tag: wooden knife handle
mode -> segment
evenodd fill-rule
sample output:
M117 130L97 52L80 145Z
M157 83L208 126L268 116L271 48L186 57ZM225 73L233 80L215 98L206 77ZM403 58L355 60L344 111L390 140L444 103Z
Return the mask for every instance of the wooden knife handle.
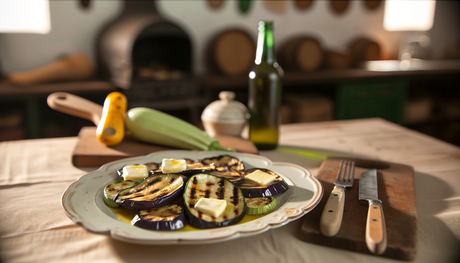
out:
M323 210L322 215L320 221L320 230L323 235L330 237L336 235L340 229L342 221L343 215L344 206L345 198L345 191L344 187L339 186L335 186L331 192Z
M379 255L383 254L386 251L387 243L386 226L381 201L377 200L369 200L369 204L367 220L366 227L366 236L365 238L368 249L373 253Z
M75 95L63 92L56 92L49 95L47 99L47 103L52 109L75 116L83 118L91 121L97 126L101 120L103 107L101 105Z

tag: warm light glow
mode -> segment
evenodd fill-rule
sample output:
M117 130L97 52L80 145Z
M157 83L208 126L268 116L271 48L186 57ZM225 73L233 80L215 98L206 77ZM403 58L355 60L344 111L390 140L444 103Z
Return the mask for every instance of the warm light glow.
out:
M36 33L45 34L51 30L50 21L49 4L48 0L0 0L0 33Z
M390 31L426 31L432 28L433 23L436 0L385 0L384 26L385 30Z

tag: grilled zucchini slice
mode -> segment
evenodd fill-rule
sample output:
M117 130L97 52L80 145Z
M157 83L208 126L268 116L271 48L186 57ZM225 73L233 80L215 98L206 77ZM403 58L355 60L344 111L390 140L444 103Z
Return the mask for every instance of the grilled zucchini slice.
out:
M235 184L224 178L215 176L210 174L201 173L192 176L186 184L183 196L184 201L185 215L188 223L192 226L198 228L212 228L226 226L234 224L240 221L245 215L247 210L244 197L242 192ZM204 197L205 198L212 198L226 200L227 205L223 213L216 217L198 211L195 206L199 199Z
M111 207L116 208L120 207L114 200L117 195L120 191L138 184L138 182L129 180L123 180L107 185L104 189L104 200L105 204Z
M277 204L276 200L273 196L270 196L266 197L261 197L245 198L246 203L248 208L247 213L249 215L260 215L269 213L275 210L277 206Z

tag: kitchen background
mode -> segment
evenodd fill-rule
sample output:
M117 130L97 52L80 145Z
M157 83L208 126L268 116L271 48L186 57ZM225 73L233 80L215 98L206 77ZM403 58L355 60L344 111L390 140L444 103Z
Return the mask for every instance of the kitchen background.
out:
M396 58L401 32L389 32L383 29L384 3L379 4L375 9L366 8L365 1L350 1L344 12L339 14L333 11L328 0L314 1L304 10L297 7L293 1L286 1L285 6L278 11L271 10L262 0L252 1L248 11L244 14L239 8L239 0L225 0L219 8L213 9L205 0L179 1L156 0L159 13L186 30L193 41L193 62L195 72L199 74L206 71L204 56L206 45L213 35L222 30L230 28L243 28L255 38L257 31L257 22L264 19L273 20L275 25L275 39L277 47L288 38L301 34L313 35L319 39L324 47L334 49L341 49L356 37L365 36L372 38L380 44L383 58ZM41 66L54 60L60 55L77 52L84 52L93 60L95 56L95 42L104 25L117 16L123 9L124 1L93 0L87 9L80 7L79 1L50 1L51 31L47 34L2 34L0 38L0 53L2 69L6 72L28 70ZM458 48L460 40L460 19L457 1L437 1L433 26L428 32L431 36L430 59L440 59L448 57L450 50Z
M232 29L240 29L246 31L255 41L258 20L273 20L275 27L275 46L278 50L285 42L294 37L308 35L319 41L323 50L340 51L346 49L355 38L365 37L378 43L380 50L379 59L398 59L399 42L406 32L390 32L383 29L384 3L377 1L303 1L311 3L306 9L296 4L300 1L278 1L274 4L269 1L242 1L250 4L247 11L241 11L241 1L178 1L156 0L156 6L160 15L182 28L189 36L192 45L192 71L194 76L214 75L207 62L207 51L210 42L217 33ZM48 34L4 33L0 34L0 70L5 75L14 72L32 70L51 63L61 56L80 52L86 54L95 65L98 65L96 43L102 29L123 11L124 1L100 1L90 1L87 8L82 7L81 1L50 1L51 30ZM417 110L428 112L422 121L391 120L456 144L460 144L457 134L460 132L459 115L460 102L458 92L453 89L458 83L458 79L441 82L437 79L426 81L409 81L407 93L410 97L399 97L394 99L408 104L410 98L423 99L412 105ZM424 58L432 60L460 59L460 13L458 1L437 1L433 26L427 33L432 41ZM336 112L338 108L347 106L338 105L337 83L300 82L285 88L287 98L300 94L305 95L305 100L298 104L293 101L286 101L286 105L300 105L304 102L314 105L315 109L325 109L314 116L292 117L298 111L315 112L311 109L284 107L283 114L285 123L300 121L316 121L345 118ZM229 81L229 85L213 86L214 81L203 81L210 92L198 91L198 96L206 97L198 107L198 113L210 102L217 99L218 92L222 90L235 90L237 99L245 103L246 87L239 82L223 78L221 82ZM62 129L62 123L56 125L56 120L63 117L53 112L46 113L49 108L45 105L42 109L49 118L44 118L42 137L59 136L75 136L81 125L92 125L87 122L73 120L68 126L77 125L72 129ZM27 116L17 114L8 107L3 106L0 117L10 121L12 116L20 116L11 124L23 126ZM431 114L439 110L436 102L440 100L449 107L443 111L451 111L450 118L430 118ZM348 3L341 12L333 9L333 2ZM188 115L179 112L175 114L192 122L197 122L196 114L191 120ZM87 96L97 103L103 103L103 96ZM13 133L20 138L27 137L27 131L20 133ZM212 8L211 2L222 3ZM0 131L12 128L0 126ZM366 2L374 2L375 6L367 5ZM9 101L4 96L2 100Z

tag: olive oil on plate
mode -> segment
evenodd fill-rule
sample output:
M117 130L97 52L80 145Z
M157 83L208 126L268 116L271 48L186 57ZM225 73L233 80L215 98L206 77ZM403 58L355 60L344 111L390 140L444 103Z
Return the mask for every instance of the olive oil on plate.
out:
M137 211L135 210L131 210L121 207L119 208L110 208L113 213L119 218L119 220L123 222L131 225L131 222L135 215ZM239 222L236 224L243 224L260 218L266 215L266 214L262 215L245 215L245 217ZM181 231L199 231L204 229L195 228L187 224L182 229L174 230L173 229L174 232ZM157 230L150 230L153 231L159 231Z

